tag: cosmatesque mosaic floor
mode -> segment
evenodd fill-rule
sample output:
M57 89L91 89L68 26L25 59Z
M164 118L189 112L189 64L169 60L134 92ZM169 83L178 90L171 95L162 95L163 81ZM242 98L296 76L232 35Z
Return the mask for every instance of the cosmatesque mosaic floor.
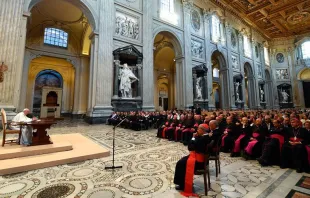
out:
M179 192L175 190L175 186L173 182L174 171L176 162L183 156L188 154L187 148L179 143L156 138L156 130L140 131L137 132L125 129L119 128L116 131L116 146L115 165L120 165L124 168L113 171L111 170L105 170L105 166L110 166L112 162L112 156L104 158L25 172L0 177L0 197L25 198L119 198L133 197L147 198L151 197L166 198L182 197ZM202 176L195 176L194 183L194 191L203 197L212 197L216 198L227 197L247 197L252 198L256 197L260 198L267 197L278 198L288 197L296 192L300 192L307 197L310 193L309 189L300 187L297 183L302 178L310 175L297 173L293 170L276 167L262 167L255 161L246 161L241 158L230 158L228 154L221 154L221 173L217 179L215 175L214 161L210 163L211 177L211 189L208 193L208 196L204 196L203 181ZM65 120L58 123L59 124L49 130L49 134L80 133L101 145L112 150L112 127L105 125L88 125L80 121Z

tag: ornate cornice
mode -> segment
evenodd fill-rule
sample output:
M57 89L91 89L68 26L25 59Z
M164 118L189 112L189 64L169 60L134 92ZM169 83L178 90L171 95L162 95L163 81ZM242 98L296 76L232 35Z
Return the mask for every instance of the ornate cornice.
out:
M183 7L185 12L186 12L190 13L191 11L194 7L194 0L182 0Z

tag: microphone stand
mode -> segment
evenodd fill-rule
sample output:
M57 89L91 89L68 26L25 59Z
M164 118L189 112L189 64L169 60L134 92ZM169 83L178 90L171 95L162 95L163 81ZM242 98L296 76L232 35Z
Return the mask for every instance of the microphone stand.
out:
M113 127L113 141L112 145L113 149L112 154L113 157L112 162L112 166L110 167L105 167L105 169L111 169L113 170L118 168L122 168L122 166L114 166L114 163L115 159L114 161L115 149L115 132L116 128L120 125L126 120L127 120L126 116L122 121Z

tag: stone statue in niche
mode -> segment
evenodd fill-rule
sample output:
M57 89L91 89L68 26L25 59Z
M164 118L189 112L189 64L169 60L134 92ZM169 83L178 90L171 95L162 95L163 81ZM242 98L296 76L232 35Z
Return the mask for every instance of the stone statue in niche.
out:
M121 92L122 96L122 98L132 98L132 91L131 84L136 81L140 81L139 80L133 73L129 68L127 64L126 63L123 65L123 69L120 70L119 74L120 84L119 88Z
M119 35L133 39L134 39L138 40L139 36L139 25L137 20L132 17L125 16L120 14L117 14L115 22L115 34L118 35Z
M204 47L203 49L202 43L195 41L192 40L191 43L191 48L192 56L197 58L201 58L203 57L203 53Z
M282 103L288 103L289 94L284 90L283 89L281 93L282 95Z
M196 99L202 99L202 86L201 85L202 77L200 77L196 79Z
M260 88L260 101L263 102L264 102L264 94L265 94L262 88Z
M240 91L240 83L238 82L235 83L236 97L236 102L240 102L241 101L240 98L239 89Z

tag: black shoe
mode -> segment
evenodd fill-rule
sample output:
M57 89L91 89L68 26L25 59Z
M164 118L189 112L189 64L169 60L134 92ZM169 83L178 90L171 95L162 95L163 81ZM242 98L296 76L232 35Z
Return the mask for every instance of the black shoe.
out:
M299 168L295 170L297 171L295 172L299 173L302 173L304 171L300 168Z
M183 191L184 189L184 187L180 186L176 186L175 189L178 190Z

